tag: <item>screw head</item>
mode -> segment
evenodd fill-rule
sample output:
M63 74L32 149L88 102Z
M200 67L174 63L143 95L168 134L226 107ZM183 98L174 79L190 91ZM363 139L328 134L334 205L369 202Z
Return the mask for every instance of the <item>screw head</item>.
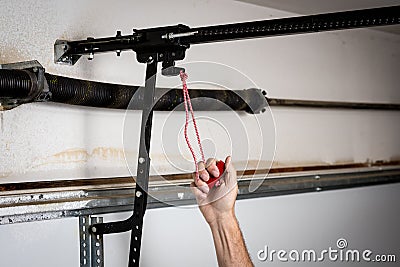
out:
M142 196L142 192L141 191L137 191L136 193L136 197L141 197Z
M140 164L143 164L145 162L145 158L141 157L140 157L138 161L139 161Z
M97 231L96 227L93 226L91 230L92 230L93 233L96 233Z

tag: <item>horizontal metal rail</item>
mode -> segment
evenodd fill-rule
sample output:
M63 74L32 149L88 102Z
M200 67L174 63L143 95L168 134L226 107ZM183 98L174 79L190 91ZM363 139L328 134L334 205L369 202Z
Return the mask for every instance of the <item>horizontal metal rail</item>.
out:
M267 98L268 105L272 107L276 106L287 107L293 107L312 108L347 109L375 110L387 110L396 111L400 110L400 104L388 103L377 103L355 102L333 101L304 100L294 99L287 99Z
M255 38L263 38L268 37L328 31L361 28L385 25L392 25L400 23L400 6L391 6L385 7L360 10L355 10L340 12L301 16L268 20L255 21L239 23L191 28L189 32L194 32L194 34L181 37L181 42L185 44L196 44L244 39Z
M41 188L19 187L8 186L8 190L4 190L6 186L2 184L2 191L0 191L0 225L81 216L120 212L132 210L135 185L131 177L121 178L89 179L73 181L62 181L49 183L46 185L56 185ZM321 191L400 182L400 164L391 166L361 167L333 169L307 170L282 173L262 173L251 171L245 173L239 181L239 192L238 199L253 198ZM149 187L148 208L155 208L168 207L175 204L179 206L195 204L195 200L190 190L190 180L177 178L173 183L162 181L153 181ZM253 192L249 192L249 185L252 180L260 181L260 186Z
M400 6L390 6L377 8L311 15L274 19L191 28L185 25L179 25L147 29L135 30L133 34L122 36L120 31L115 37L97 38L89 38L85 40L70 41L62 40L55 41L55 63L74 65L81 55L88 55L91 60L94 54L115 51L117 55L126 50L134 50L138 55L138 61L143 63L149 52L156 52L164 56L157 61L166 63L166 66L173 66L172 62L184 59L185 51L190 45L216 42L290 35L370 27L400 24Z

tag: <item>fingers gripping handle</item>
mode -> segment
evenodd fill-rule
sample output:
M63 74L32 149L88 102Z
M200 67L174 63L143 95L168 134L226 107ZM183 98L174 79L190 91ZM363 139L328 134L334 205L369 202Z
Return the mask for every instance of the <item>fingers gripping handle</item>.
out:
M218 180L219 180L223 173L225 169L225 165L224 161L217 161L216 164L219 171L219 176L217 177L210 177L208 181L206 181L206 182L211 190L215 185Z

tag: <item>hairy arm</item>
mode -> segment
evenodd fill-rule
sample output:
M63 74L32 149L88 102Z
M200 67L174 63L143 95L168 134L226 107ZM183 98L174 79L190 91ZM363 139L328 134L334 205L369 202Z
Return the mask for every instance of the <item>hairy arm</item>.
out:
M192 190L195 195L201 211L203 215L210 227L213 237L218 263L220 267L235 267L233 266L248 267L253 266L249 255L236 217L234 208L238 190L236 171L231 162L231 157L227 157L225 163L225 171L214 187L210 189L206 183L211 176L218 177L219 173L215 159L209 159L206 164L199 162L199 171L200 179L196 179L192 184Z
M210 226L212 233L219 266L222 267L229 267L233 266L248 267L253 266L250 258L240 229L236 218L233 213L232 215L223 219L210 224Z

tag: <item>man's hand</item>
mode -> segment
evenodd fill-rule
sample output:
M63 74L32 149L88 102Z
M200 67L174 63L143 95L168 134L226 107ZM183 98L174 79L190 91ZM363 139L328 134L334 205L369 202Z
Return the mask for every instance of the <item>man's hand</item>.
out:
M238 191L236 170L235 169L231 162L231 158L229 155L225 161L225 170L218 181L216 182L214 187L210 189L206 182L210 179L210 176L217 177L220 175L215 159L208 159L206 163L201 162L198 164L200 180L195 177L191 185L193 193L195 195L201 211L206 220L210 225L217 222L219 220L226 219L234 217L234 206Z
M207 222L210 226L213 237L218 263L220 267L249 267L253 266L247 250L235 215L234 208L238 190L236 171L231 162L231 157L228 156L225 161L225 170L220 178L210 190L206 182L209 180L210 176L217 177L220 175L215 159L209 159L206 164L199 162L199 177L194 177L194 181L191 185L192 190L195 195L201 211Z

